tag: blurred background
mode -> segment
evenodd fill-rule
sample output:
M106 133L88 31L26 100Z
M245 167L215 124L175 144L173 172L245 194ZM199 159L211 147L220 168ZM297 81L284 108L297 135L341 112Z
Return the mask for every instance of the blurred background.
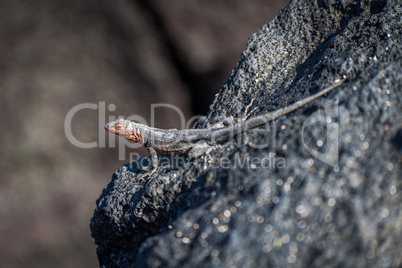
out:
M109 116L124 116L139 115L149 121L151 103L168 103L179 107L187 119L196 114L205 114L215 95L226 81L245 47L248 37L267 23L289 1L281 0L254 0L250 1L232 0L213 1L159 0L141 1L137 0L105 1L84 0L80 1L55 1L49 0L27 1L0 1L0 57L1 123L0 204L0 261L2 267L97 267L96 245L90 235L89 223L98 197L111 178L114 171L130 159L119 160L117 148L79 148L70 143L66 136L64 125L67 114L73 107L85 103L97 105L98 109L83 109L74 114L70 131L78 141L103 143L99 139L106 139L106 147L115 142L117 137L104 134L100 118L107 121ZM165 128L180 128L178 114L157 109L155 126ZM116 109L108 110L111 103ZM101 109L103 104L106 108L104 114Z

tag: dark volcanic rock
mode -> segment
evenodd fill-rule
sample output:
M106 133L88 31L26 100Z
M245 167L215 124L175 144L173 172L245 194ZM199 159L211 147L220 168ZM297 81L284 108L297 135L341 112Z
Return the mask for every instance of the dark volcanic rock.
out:
M137 177L137 168L126 165L114 173L113 179L100 196L91 224L92 235L97 243L100 264L106 267L264 267L272 266L319 267L402 267L401 161L402 112L401 1L293 1L268 24L250 37L247 48L233 73L216 98L205 121L196 126L202 129L229 116L241 117L249 112L255 115L279 109L333 84L344 75L348 77L344 84L329 94L264 128L254 130L210 152L208 156L189 161L185 159L181 162L165 161L152 176Z

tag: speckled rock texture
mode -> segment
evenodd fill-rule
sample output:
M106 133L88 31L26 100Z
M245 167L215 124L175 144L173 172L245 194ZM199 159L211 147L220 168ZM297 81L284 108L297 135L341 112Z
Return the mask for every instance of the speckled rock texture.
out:
M402 267L402 176L401 172L402 154L402 10L401 1L311 1L293 1L270 22L250 37L247 48L226 84L220 91L211 107L206 120L197 124L198 128L208 127L229 116L240 117L247 115L251 116L279 109L333 84L343 76L348 76L344 84L327 95L263 128L250 131L197 159L171 159L162 163L155 174L147 177L146 172L128 164L117 170L99 198L91 223L92 234L98 247L100 265L106 267L396 267Z

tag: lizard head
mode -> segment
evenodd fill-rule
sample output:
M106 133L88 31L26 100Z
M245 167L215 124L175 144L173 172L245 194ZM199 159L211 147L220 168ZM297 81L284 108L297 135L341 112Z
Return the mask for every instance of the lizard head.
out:
M142 141L141 137L133 128L130 121L128 120L120 119L116 119L116 120L109 123L105 125L105 129L110 132L115 133L115 134L125 136L126 138L135 142L138 142Z

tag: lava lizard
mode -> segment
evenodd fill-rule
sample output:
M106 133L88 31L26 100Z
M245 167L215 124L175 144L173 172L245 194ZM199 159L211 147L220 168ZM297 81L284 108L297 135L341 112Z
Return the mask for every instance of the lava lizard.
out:
M182 130L170 129L169 130L150 127L145 125L122 119L118 119L105 125L106 130L116 134L125 136L129 140L142 143L147 149L151 157L152 173L156 170L158 163L157 153L164 154L176 154L187 155L191 158L195 158L201 155L209 149L228 140L235 135L240 134L248 130L262 126L309 103L341 85L347 79L345 78L337 83L313 95L298 101L286 107L254 117L239 123L234 124L230 126L217 128L197 129L186 129Z

